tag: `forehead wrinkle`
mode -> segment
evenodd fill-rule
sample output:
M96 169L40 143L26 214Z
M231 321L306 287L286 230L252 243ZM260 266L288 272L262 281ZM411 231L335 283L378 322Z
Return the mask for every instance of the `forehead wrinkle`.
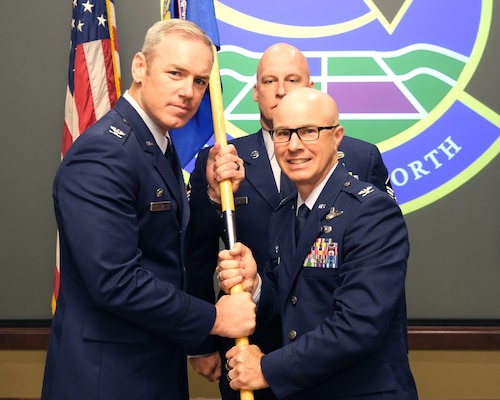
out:
M167 71L169 69L173 69L180 72L187 73L185 72L190 72L190 70L184 66L183 66L179 64L171 63L166 67ZM195 74L196 77L204 79L209 79L210 75L211 74Z

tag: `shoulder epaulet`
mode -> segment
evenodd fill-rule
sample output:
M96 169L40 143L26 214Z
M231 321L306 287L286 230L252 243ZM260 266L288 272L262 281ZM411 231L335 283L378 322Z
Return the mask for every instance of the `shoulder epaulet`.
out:
M353 196L357 198L358 200L363 201L369 198L378 193L382 193L376 186L362 181L360 181L353 177L349 176L347 180L344 183L343 191L348 193Z
M112 125L110 125L108 132L113 135L120 139L123 139L126 135L127 134L120 129Z

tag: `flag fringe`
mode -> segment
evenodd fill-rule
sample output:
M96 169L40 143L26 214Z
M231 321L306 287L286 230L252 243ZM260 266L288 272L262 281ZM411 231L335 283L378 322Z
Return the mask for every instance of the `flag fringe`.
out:
M111 46L111 53L113 68L113 75L115 83L116 96L118 99L121 95L121 86L119 68L118 68L116 52L117 50L117 42L115 36L114 15L114 11L111 10L111 0L105 0L106 8L108 16L108 27L110 36Z

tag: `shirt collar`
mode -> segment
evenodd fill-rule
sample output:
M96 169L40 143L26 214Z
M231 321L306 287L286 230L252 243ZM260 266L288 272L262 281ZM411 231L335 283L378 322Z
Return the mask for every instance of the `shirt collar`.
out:
M262 133L264 141L265 146L268 154L268 157L270 160L274 158L274 143L271 136L270 132L262 128Z
M157 144L163 153L166 151L168 143L167 139L168 131L164 134L161 130L146 113L142 108L130 94L128 90L122 95L131 105L138 113L151 132Z
M301 205L305 203L309 210L312 210L316 202L324 188L328 180L333 173L335 169L338 164L338 161L332 168L322 181L316 186L305 200L301 198L300 193L298 194L297 199L297 205L296 210L298 210Z

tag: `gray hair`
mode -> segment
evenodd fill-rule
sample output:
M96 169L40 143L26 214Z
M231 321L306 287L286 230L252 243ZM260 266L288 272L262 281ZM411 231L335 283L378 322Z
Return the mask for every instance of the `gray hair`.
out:
M162 20L157 22L148 29L141 52L144 54L146 61L149 61L153 56L158 46L162 39L173 33L178 34L184 37L194 39L198 39L204 42L210 49L212 52L213 44L209 36L197 25L191 21L174 18L175 19Z

